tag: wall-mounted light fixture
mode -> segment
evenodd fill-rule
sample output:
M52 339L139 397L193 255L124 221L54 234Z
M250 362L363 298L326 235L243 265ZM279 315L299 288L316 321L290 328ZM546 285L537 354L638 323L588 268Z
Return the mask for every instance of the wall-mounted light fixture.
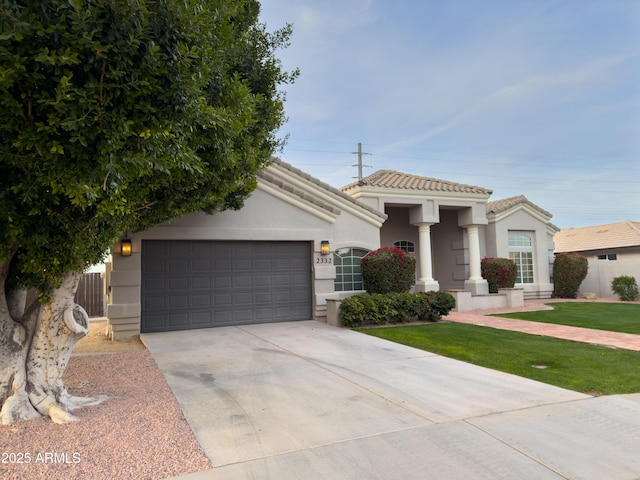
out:
M120 243L121 251L121 256L131 256L132 254L132 243L131 239L127 238L123 238Z
M325 256L330 254L330 242L327 240L322 240L320 246L320 251L321 255Z

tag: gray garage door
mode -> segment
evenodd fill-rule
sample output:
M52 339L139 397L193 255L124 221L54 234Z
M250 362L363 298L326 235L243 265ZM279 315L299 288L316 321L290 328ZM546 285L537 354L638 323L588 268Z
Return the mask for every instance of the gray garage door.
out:
M141 332L152 332L311 319L312 300L311 273L311 242L168 241L142 241L142 296Z

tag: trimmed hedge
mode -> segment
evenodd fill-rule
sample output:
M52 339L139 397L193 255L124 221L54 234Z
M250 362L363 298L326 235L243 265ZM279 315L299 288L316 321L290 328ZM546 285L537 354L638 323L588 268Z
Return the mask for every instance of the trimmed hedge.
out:
M453 296L445 292L430 291L413 293L404 292L400 293L396 292L381 294L360 294L343 299L340 306L340 317L343 326L353 328L365 325L380 325L388 323L401 323L413 321L429 321L434 322L440 320L442 316L447 315L455 306L455 300Z
M364 289L371 294L379 293L402 292L408 292L415 281L415 277L416 263L415 259L403 250L391 247L384 247L377 250L370 252L362 258L360 264L364 286Z
M571 252L572 253L560 253L555 256L553 267L554 293L556 297L565 298L577 298L578 290L588 271L588 262L586 258L580 254Z
M623 275L613 279L611 285L612 291L618 296L621 301L634 301L639 298L640 294L635 277Z
M498 293L498 288L513 288L516 282L518 269L516 263L509 259L505 258L484 258L481 262L481 270L482 278L487 280L489 287L489 293Z

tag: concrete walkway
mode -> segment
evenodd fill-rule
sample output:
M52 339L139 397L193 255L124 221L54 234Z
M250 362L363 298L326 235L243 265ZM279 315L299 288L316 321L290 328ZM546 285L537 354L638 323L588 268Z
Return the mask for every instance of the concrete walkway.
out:
M218 479L384 479L421 480L430 479L593 479L628 480L640 478L640 394L602 397L592 397L519 377L479 367L326 324L310 321L141 335L168 382L198 440L216 468L180 477L185 480Z

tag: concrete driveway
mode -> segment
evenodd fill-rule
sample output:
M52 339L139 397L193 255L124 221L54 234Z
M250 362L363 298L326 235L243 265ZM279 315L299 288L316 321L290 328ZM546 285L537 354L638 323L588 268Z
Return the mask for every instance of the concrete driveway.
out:
M149 334L141 335L174 393L201 446L216 468L180 477L193 480L202 479L440 479L639 479L640 471L640 394L596 398L461 362L314 321L299 322Z

